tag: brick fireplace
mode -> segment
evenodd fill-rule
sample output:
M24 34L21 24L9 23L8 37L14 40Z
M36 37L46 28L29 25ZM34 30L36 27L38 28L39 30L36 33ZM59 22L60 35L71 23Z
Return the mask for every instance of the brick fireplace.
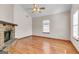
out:
M2 47L4 47L11 43L15 38L15 28L16 24L6 22L2 21L0 21L0 50L4 48Z

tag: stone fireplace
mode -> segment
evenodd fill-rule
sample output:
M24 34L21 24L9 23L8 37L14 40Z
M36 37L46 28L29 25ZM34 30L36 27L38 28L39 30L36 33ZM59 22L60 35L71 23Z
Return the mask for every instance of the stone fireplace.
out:
M2 21L0 21L0 50L4 48L2 47L4 47L11 43L15 38L15 28L16 24L6 22Z

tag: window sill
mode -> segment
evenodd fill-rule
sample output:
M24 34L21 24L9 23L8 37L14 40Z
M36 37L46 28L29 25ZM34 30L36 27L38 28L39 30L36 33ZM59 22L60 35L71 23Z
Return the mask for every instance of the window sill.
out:
M45 34L51 34L48 32L41 32Z

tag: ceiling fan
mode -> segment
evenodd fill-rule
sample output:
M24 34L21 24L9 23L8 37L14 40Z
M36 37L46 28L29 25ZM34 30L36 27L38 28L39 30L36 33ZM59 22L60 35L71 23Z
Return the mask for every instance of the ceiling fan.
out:
M33 4L32 9L32 13L37 12L42 13L40 12L46 8L44 7L40 7L39 4Z

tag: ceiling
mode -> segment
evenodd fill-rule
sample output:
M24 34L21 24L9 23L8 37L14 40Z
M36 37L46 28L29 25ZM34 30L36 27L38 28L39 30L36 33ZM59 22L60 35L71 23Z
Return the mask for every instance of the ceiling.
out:
M70 4L40 4L39 3L40 7L45 7L45 10L41 10L43 11L40 13L32 13L32 9L30 8L32 8L32 4L22 4L24 5L20 5L29 13L31 13L29 14L33 17L37 17L49 15L55 14L68 11L71 10L71 6L73 5Z

